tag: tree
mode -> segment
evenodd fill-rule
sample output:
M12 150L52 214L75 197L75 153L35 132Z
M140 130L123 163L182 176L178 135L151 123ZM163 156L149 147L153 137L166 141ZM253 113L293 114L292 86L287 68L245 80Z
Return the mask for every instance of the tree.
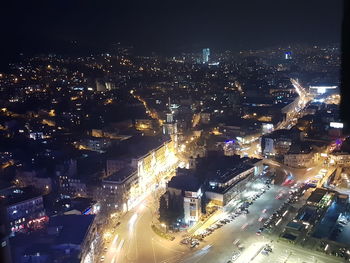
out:
M165 223L169 226L175 223L178 219L183 218L184 214L183 205L183 197L181 196L173 195L168 192L161 196L159 203L160 201L159 208L159 219L160 221Z
M167 224L169 224L169 212L167 198L166 199L167 192L160 197L159 204L159 221L163 222Z

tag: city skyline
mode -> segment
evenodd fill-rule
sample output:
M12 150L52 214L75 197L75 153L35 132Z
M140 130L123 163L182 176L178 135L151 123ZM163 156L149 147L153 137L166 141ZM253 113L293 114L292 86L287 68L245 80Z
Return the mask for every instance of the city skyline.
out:
M254 49L299 43L304 44L331 44L340 42L342 15L342 1L294 1L290 3L286 1L224 1L220 3L215 3L208 1L185 1L170 5L157 1L146 2L134 1L129 2L104 1L97 4L92 1L77 2L61 1L54 4L41 2L31 3L17 1L5 4L4 10L7 10L2 18L2 23L6 24L5 32L7 36L2 43L1 55L9 63L11 58L16 58L20 53L29 54L55 52L55 53L82 54L110 49L112 44L120 42L125 45L132 45L140 53L150 53L154 51L166 54L170 54L208 47L218 50L229 50Z
M343 10L341 1L290 0L202 1L90 1L22 2L16 0L6 4L5 13L0 19L4 26L0 66L0 261L6 263L235 263L331 263L350 262L350 123L340 114L346 98L343 91L346 83L339 75L345 70L340 36Z

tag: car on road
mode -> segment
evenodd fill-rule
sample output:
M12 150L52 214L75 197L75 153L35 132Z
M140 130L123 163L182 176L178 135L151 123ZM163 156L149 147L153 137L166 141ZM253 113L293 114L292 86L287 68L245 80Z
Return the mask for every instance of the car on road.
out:
M245 247L241 244L240 244L237 246L240 251L243 251Z
M279 200L283 197L283 193L279 193L278 196L277 194L275 198L278 200Z
M268 252L272 252L272 247L268 244L266 244L263 249L263 250Z
M193 243L189 246L192 248L194 248L198 246L200 244L196 243Z
M104 254L102 257L101 255L100 262L104 262L105 258Z
M241 229L244 230L247 228L248 224L249 223L244 223L246 224L242 225Z
M237 251L233 253L232 256L231 260L233 261L237 260L241 253L238 251Z
M182 244L186 244L184 245L189 244L190 240L191 239L187 237L187 238L182 239L180 243Z

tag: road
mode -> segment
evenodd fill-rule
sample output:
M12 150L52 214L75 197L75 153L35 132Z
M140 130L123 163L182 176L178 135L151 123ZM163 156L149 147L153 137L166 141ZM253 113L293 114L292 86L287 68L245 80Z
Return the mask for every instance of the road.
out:
M260 228L263 223L258 221L263 209L267 209L263 216L266 217L281 205L283 198L280 201L274 198L282 188L281 186L273 186L269 190L258 199L254 203L249 209L250 213L246 215L241 215L232 222L215 231L202 242L199 248L195 250L191 250L186 246L180 244L181 236L173 241L169 241L162 238L155 234L151 228L152 222L156 220L155 215L155 205L151 196L143 203L136 207L125 215L121 224L117 227L115 235L108 247L104 261L109 263L126 262L153 262L157 263L188 262L198 262L200 258L204 257L200 262L215 262L219 254L223 262L229 257L232 252L232 246L226 244L231 244L236 239L251 239L251 236L257 239L263 238L256 236L255 232ZM260 184L251 184L248 193L256 191ZM209 250L203 251L200 249L209 244L213 245ZM241 229L244 224L248 224L245 230Z
M272 243L273 248L273 252L268 255L264 255L260 253L253 262L256 263L262 263L266 262L277 263L318 263L330 263L343 262L343 260L318 253L294 246L290 246L289 244L280 242L281 243L276 243Z
M297 80L293 79L289 79L297 92L298 96L294 101L287 106L286 118L282 122L277 125L274 130L285 129L289 129L296 124L296 120L303 116L303 111L308 104L314 97L308 93L300 84ZM245 155L250 157L261 158L261 151L260 146L259 137L263 135L262 133L256 136L255 137L248 147L244 147L240 154Z
M233 252L238 250L233 243L237 240L246 248L244 250L235 262L240 263L246 263L251 262L255 263L270 262L277 263L298 262L302 263L319 262L330 263L343 261L340 259L300 248L281 242L276 243L276 241L271 239L263 234L259 236L255 233L263 224L265 219L269 217L274 211L278 209L288 196L288 187L279 186L275 185L251 205L249 208L250 213L246 215L242 215L230 223L217 230L211 235L205 238L205 242L193 254L185 255L185 259L178 262L187 263L204 263L219 262L226 263L231 257ZM265 244L271 244L273 247L273 252L268 256L264 256L259 253ZM281 191L285 192L284 196L279 200L275 198ZM201 250L208 245L212 246L209 249ZM264 218L263 222L258 222L260 217ZM266 212L262 213L265 208Z
M233 221L216 230L202 241L198 248L192 249L180 244L181 234L173 241L169 241L162 238L155 234L151 228L151 223L157 219L155 213L156 207L154 200L155 196L153 195L146 199L145 202L136 207L122 218L122 223L117 227L115 241L110 243L106 254L105 261L109 263L125 262L176 263L174 262L191 263L227 262L235 249L233 242L238 239L246 248L236 262L240 263L247 262L247 258L256 252L260 246L271 240L263 235L256 235L257 230L263 225L265 219L269 217L274 211L278 209L288 196L289 188L284 186L274 185L252 204L249 208L249 215L242 214ZM295 257L300 257L311 258L316 256L311 252L294 250L290 247L291 254L289 262L298 262ZM269 262L285 262L283 248L276 247L270 257ZM309 169L311 170L304 169L294 174L296 180L302 180L317 173L318 169ZM261 188L261 183L254 182L249 185L245 194L248 195ZM339 261L323 261L329 257L321 255L317 257L317 262L341 262ZM252 262L266 262L261 259L267 256L257 255ZM276 197L282 190L285 193L281 199L276 199ZM277 167L281 173L284 173L284 167ZM260 216L264 219L260 222L259 220ZM209 244L210 248L203 250Z
M280 199L274 198L282 191L288 192L288 188L280 185L274 185L248 208L251 213L241 215L233 221L216 230L202 242L199 247L191 250L186 246L180 244L181 236L177 237L174 241L169 241L156 235L151 228L152 223L156 221L157 199L152 195L125 215L116 230L115 235L107 248L104 262L111 263L126 262L155 263L173 263L177 262L188 263L199 263L226 262L230 259L235 248L233 242L238 239L246 248L236 262L240 263L247 262L266 262L264 256L257 254L260 248L270 240L263 235L256 235L256 231L263 225L265 219L278 209L287 197L287 193ZM297 262L296 255L304 257L309 262L314 259L318 262L340 262L331 260L327 261L328 257L322 255L318 258L311 252L290 248L286 253L282 243L280 249L276 247L275 252L271 254L269 262L290 262ZM314 168L304 169L294 169L266 158L265 163L274 168L280 173L281 182L290 175L296 181L304 181L316 175L323 166L317 163ZM311 98L296 80L291 80L298 93L298 107L293 109L286 119L277 129L287 128L294 123L294 118L300 116L300 112ZM246 150L249 157L259 157L259 142L257 137ZM252 183L246 194L260 188L259 184ZM266 213L261 212L266 209ZM285 258L287 252L288 258ZM263 220L259 221L262 216Z
M258 242L264 242L265 238L262 234L261 236L256 235L257 230L263 225L265 219L267 218L277 209L278 209L287 197L287 195L280 199L275 198L284 187L278 186L272 186L270 190L267 191L249 207L250 214L243 214L221 228L216 230L210 235L204 239L204 241L199 248L199 251L190 255L181 262L187 263L204 262L202 263L217 262L227 262L231 257L234 247L233 242L238 239L240 240L243 246L247 247L251 244ZM212 245L207 251L201 251L200 249L208 245ZM259 219L261 216L264 220L260 222ZM250 185L253 190L255 185ZM265 213L262 212L266 209Z
M313 167L305 168L293 168L270 159L264 159L263 163L273 168L277 169L277 172L281 174L281 173L285 175L285 179L290 175L292 180L294 180L300 182L304 182L318 174L319 172L323 167L321 162L315 163Z
M179 244L178 240L173 241L169 241L160 237L154 233L151 227L152 222L156 220L154 200L151 195L149 198L129 212L123 217L122 222L116 229L116 240L111 242L108 247L104 262L112 263L123 262L141 262L139 263L152 262L158 263L172 260L176 260L190 250Z

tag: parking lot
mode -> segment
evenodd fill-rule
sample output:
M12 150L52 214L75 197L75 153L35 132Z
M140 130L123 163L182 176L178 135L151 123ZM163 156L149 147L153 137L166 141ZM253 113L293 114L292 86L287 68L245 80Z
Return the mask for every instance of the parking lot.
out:
M201 242L197 245L199 249L206 247L207 245L211 245L210 249L202 257L199 262L227 262L230 260L236 262L246 262L241 260L247 257L246 252L248 247L255 243L266 242L264 234L260 235L257 233L264 223L288 198L288 192L291 188L286 186L271 185L269 187L261 181L257 181L251 185L247 192L253 200L246 199L246 203L239 202L237 209L233 209L230 213L223 212L222 220L226 220L228 222L221 221L213 230L209 230L210 234L206 234ZM183 262L197 262L199 255ZM260 192L262 194L255 199L254 195ZM227 245L232 243L232 247ZM251 252L247 252L249 256ZM265 187L265 193L263 190Z
M260 179L251 184L243 196L241 200L235 202L236 207L232 206L229 212L222 212L221 218L214 224L202 231L201 235L198 235L188 242L187 246L200 249L203 253L196 254L189 260L183 262L239 262L237 263L249 262L341 262L336 258L330 258L324 254L302 249L285 242L277 242L279 233L297 210L294 206L299 206L304 199L303 193L308 190L302 185L292 183L288 185L273 185ZM204 253L201 249L206 249Z
M285 243L279 243L273 242L271 245L272 251L269 253L259 253L252 262L257 263L263 263L267 262L276 263L316 263L314 262L321 263L328 263L343 262L342 260L335 258L322 254L311 251L306 250L301 247L290 246L289 244Z
M194 253L192 257L182 262L221 262L225 263L268 262L282 262L286 263L291 262L305 263L314 262L342 262L340 258L328 256L335 251L329 251L329 255L325 254L323 250L316 251L312 246L294 245L284 239L279 238L287 223L291 221L296 215L298 211L303 205L313 189L309 189L302 181L297 183L293 180L284 180L281 185L270 184L266 182L267 178L258 178L257 180L248 184L244 193L237 200L233 200L221 213L220 219L213 224L209 225L201 229L201 235L197 235L193 243L189 242L190 246L199 248L192 251L199 251L202 253ZM343 231L339 231L339 238L344 237L348 231L349 220L347 216L347 220L338 224ZM349 253L346 249L342 248L336 253Z
M248 187L246 192L242 194L242 198L238 200L234 200L230 205L230 207L225 209L228 212L223 212L218 220L211 225L204 229L197 230L195 234L189 237L184 238L181 242L181 244L187 245L191 248L194 248L200 245L200 242L210 235L211 235L218 229L219 229L225 225L231 223L235 220L242 215L249 215L249 208L255 201L263 196L271 187L271 180L266 178L264 179L259 179L254 182L250 183ZM259 217L258 221L261 222L265 219L267 209L263 209L263 215ZM241 229L243 230L248 227L248 223L242 226ZM282 196L280 192L279 194L280 196L276 199L281 199Z

